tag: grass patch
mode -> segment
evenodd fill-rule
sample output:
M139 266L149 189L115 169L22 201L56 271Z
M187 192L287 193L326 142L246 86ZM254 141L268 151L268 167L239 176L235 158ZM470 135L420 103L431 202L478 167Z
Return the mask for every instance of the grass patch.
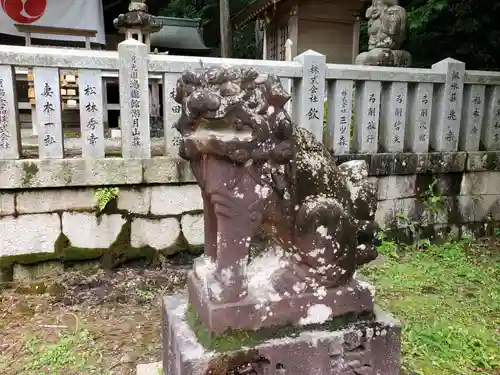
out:
M394 243L385 242L381 249L389 258L382 266L362 269L362 273L377 286L377 303L387 309L403 322L403 352L405 365L419 375L447 375L498 374L500 363L498 353L498 329L500 321L500 268L498 250L491 251L484 245L462 242L428 246L423 252L415 250L399 255L396 251Z
M75 333L61 333L58 338L57 342L50 344L42 344L37 337L28 338L25 343L30 353L30 357L26 360L23 371L19 375L72 374L101 375L107 375L111 373L103 372L102 368L96 365L99 359L99 352L102 348L98 346L87 330L81 330Z

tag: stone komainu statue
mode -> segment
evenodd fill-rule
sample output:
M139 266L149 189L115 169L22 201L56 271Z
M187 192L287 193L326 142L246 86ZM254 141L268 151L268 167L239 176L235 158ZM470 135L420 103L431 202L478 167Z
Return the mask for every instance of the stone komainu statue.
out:
M405 9L398 5L398 0L373 0L372 5L366 10L366 17L368 20L368 29L369 39L368 52L361 53L356 59L356 64L369 65L396 66L411 66L411 55L406 51L401 50L402 45L406 38L407 24L407 13Z
M182 105L182 113L175 127L183 135L179 154L190 163L203 195L205 223L205 255L211 258L214 264L214 277L221 284L222 294L216 297L226 302L241 300L246 295L244 279L250 244L258 232L265 232L275 245L283 248L289 255L288 265L272 276L276 290L284 292L307 292L322 287L333 287L345 284L352 279L356 267L375 258L373 221L376 208L376 188L367 179L367 168L365 162L355 161L342 164L338 167L329 151L306 130L293 124L284 106L289 99L278 78L269 74L260 74L252 69L215 68L196 72L185 72L177 82L175 100Z

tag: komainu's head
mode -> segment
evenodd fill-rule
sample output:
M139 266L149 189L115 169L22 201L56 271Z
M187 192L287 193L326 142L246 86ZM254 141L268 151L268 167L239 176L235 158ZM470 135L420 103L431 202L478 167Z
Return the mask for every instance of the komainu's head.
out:
M183 137L181 148L181 156L189 160L196 159L204 155L211 155L244 164L250 161L272 161L278 164L285 164L293 158L293 149L292 145L293 125L284 107L290 97L284 90L278 78L269 74L260 74L252 68L245 69L227 68L213 68L190 72L184 72L177 82L175 100L182 105L182 113L176 127Z

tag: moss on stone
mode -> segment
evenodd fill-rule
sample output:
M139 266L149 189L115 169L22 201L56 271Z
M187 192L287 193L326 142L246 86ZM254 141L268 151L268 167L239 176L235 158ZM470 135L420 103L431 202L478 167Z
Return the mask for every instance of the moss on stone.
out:
M27 254L6 256L0 257L0 268L7 268L11 267L15 263L30 265L28 264L34 264L57 259L54 253L37 253L33 254Z
M255 331L233 330L216 337L207 330L193 306L189 303L185 318L187 322L197 337L201 345L208 350L212 350L218 352L223 352L239 350L243 348L254 347L270 339L279 339L289 337L295 337L306 331L316 330L327 331L336 331L346 327L347 325L355 323L369 323L374 321L375 317L373 313L365 313L360 315L352 314L334 318L323 324L317 324L301 326L291 326L263 328Z
M39 171L39 170L38 166L34 163L30 162L22 163L23 169L22 183L23 187L29 187L32 181Z
M72 246L70 241L67 236L63 233L61 233L55 243L54 247L56 258L64 262L66 261L89 260L97 259L101 257L105 249L99 248L81 248Z
M13 265L6 267L0 267L0 291L2 288L2 284L10 282L13 280Z
M131 221L127 220L123 226L114 243L110 247L109 249L105 249L102 255L101 262L103 268L110 269L114 268L129 261L141 259L146 259L151 260L155 258L156 250L148 246L139 248L135 248L131 246L130 237L131 239Z

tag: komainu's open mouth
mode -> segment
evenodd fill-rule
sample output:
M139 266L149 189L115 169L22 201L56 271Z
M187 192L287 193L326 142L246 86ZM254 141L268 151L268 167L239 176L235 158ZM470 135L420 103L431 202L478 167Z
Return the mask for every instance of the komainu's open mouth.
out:
M203 119L199 123L195 131L185 138L202 143L205 141L216 140L222 142L250 142L254 140L251 129L250 128L239 130L235 129L231 122L225 119L213 119L207 120Z

